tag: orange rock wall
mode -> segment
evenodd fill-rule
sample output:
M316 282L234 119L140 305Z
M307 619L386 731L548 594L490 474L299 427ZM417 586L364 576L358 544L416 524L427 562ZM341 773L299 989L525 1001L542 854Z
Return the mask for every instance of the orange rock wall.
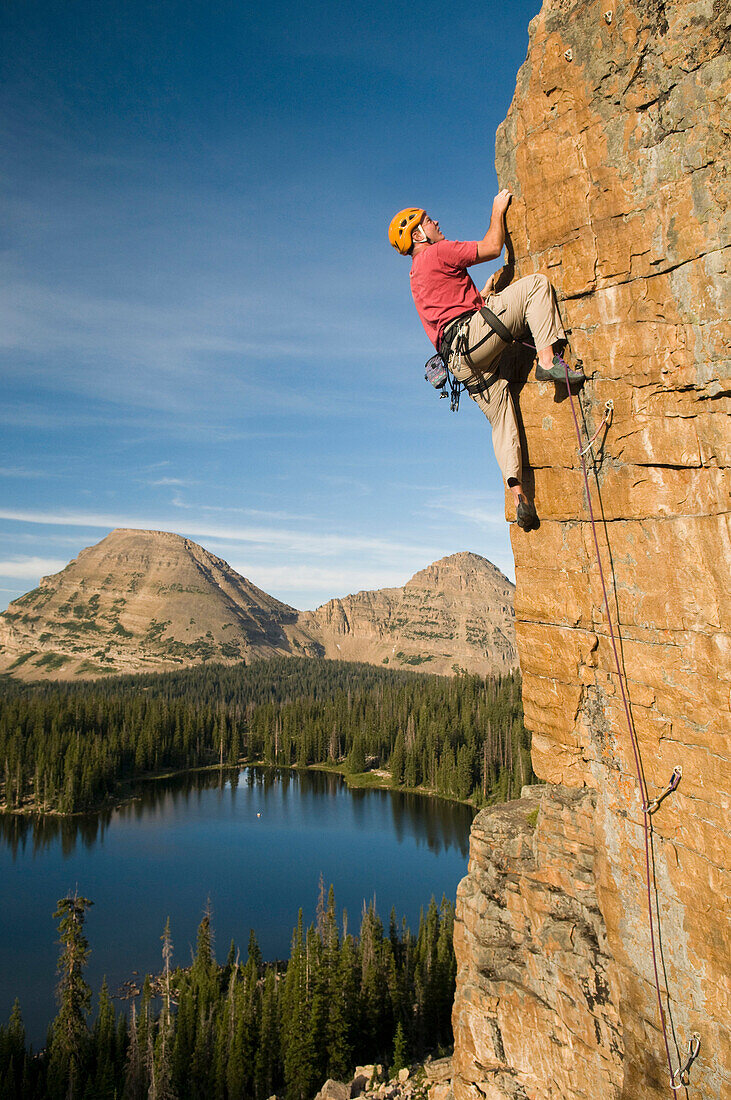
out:
M569 1020L563 1008L569 981L559 968L542 991L530 982L506 1013L502 1060L474 1053L480 1010L467 1007L466 988L505 1000L505 987L492 987L480 960L494 928L488 914L483 928L467 913L491 846L477 845L458 903L458 988L455 1009L455 1100L484 1096L653 1098L677 1095L708 1100L731 1096L729 869L731 862L729 728L730 650L729 424L728 119L722 108L731 88L727 48L730 11L728 2L547 0L531 26L529 53L497 142L498 181L515 193L508 217L518 276L541 269L555 284L574 353L583 360L590 379L581 394L580 417L586 439L598 428L610 399L614 418L588 469L613 620L618 626L626 684L650 796L665 788L675 764L684 768L680 786L652 818L661 944L672 1020L680 1047L697 1030L703 1043L687 1092L671 1092L654 986L645 889L641 801L608 632L571 411L559 386L535 383L523 363L518 399L526 438L526 483L533 486L541 527L528 535L513 526L517 636L535 770L547 783L596 790L596 808L584 822L582 844L591 846L595 889L611 960L608 999L618 1006L619 1022L612 1042ZM550 840L550 787L540 802L538 866L550 867L566 846ZM541 994L553 1013L551 1028L572 1048L574 1083L566 1083L563 1046L549 1043L536 1009ZM542 941L530 919L522 933L525 971ZM622 1069L592 1093L598 1064ZM542 1072L537 1075L528 1035L539 1033ZM528 899L534 889L519 867L516 872ZM495 1014L485 1003L485 1035ZM597 1011L584 999L587 1021Z
M597 898L592 820L596 804L594 791L552 787L525 788L521 799L480 814L472 827L469 874L460 885L458 897L459 919L455 927L455 947L461 964L455 1021L459 1042L454 1054L455 1092L466 1100L503 1097L579 1097L590 1100L616 1095L622 1079L622 1043L615 968Z

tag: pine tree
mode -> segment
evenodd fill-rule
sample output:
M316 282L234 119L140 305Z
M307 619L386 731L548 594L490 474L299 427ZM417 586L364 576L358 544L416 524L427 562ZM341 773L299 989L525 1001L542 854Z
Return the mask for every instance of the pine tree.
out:
M27 1055L25 1047L25 1031L19 1002L16 997L11 1013L7 1029L0 1027L0 1096L13 1100L21 1098L23 1078L27 1070Z
M179 981L178 996L178 1007L176 1015L173 1050L173 1083L179 1095L184 1096L189 1084L190 1063L195 1042L196 1024L196 997L189 976L185 976Z
M115 1100L116 1092L115 1082L116 1072L116 1025L115 1014L105 976L99 998L99 1007L92 1035L92 1045L94 1060L93 1078L94 1082L93 1092L96 1100Z
M196 951L190 973L191 982L196 995L197 1008L199 1013L208 1009L214 999L217 988L217 976L213 949L212 908L209 898L202 918L197 930Z
M323 943L314 926L310 926L306 938L306 959L309 993L309 1023L310 1047L312 1054L312 1073L315 1081L321 1081L325 1079L327 1064L328 979L324 960Z
M131 1016L129 1030L129 1038L127 1050L123 1092L123 1100L143 1100L147 1092L146 1079L144 1068L144 1052L140 1051L138 1039L138 1031L136 1015L136 1004L133 1000L131 1008Z
M355 1039L360 1012L360 1006L357 973L358 962L352 938L346 935L338 952L337 969L333 979L333 985L330 999L327 1030L328 1038L327 1056L328 1060L327 1076L337 1080L346 1080L353 1066Z
M243 1024L241 976L237 962L230 967L226 999L218 1019L216 1042L216 1097L224 1096L239 1097L244 1095L245 1072L244 1059L245 1038Z
M154 1082L154 1100L174 1100L176 1094L172 1084L172 1061L173 1031L171 973L171 963L173 952L173 947L170 929L170 921L168 916L162 936L163 976L163 1007L159 1017L157 1034L153 1048L152 1071L152 1082Z
M358 735L355 739L346 759L346 768L349 773L354 774L364 773L366 764L365 757L365 752L362 738Z
M91 991L83 976L84 969L90 950L84 931L85 913L93 902L76 894L59 900L54 916L58 919L61 949L58 966L60 976L57 988L59 1011L52 1025L52 1036L49 1055L49 1090L52 1096L64 1100L73 1100L80 1095L88 1053L89 1037L87 1018L91 1002Z
M149 1041L150 1034L153 1024L151 1009L152 995L151 975L147 974L144 979L142 991L140 1009L137 1022L137 1041L147 1082L149 1084L150 1071L151 1067L149 1059L150 1050Z
M310 1007L306 949L303 929L302 910L300 910L297 927L293 935L291 951L286 975L282 1009L282 1048L287 1100L308 1100L315 1084L314 1071L314 1056L310 1026Z
M247 948L247 961L252 964L255 973L258 973L262 965L262 954L258 944L256 935L254 929L250 929L249 938Z
M459 799L466 800L472 791L473 781L472 771L473 767L473 762L471 748L467 745L463 745L458 749L455 782L455 793Z
M391 956L389 940L384 941L383 926L372 902L364 911L360 931L360 951L361 971L360 994L362 1038L374 1055L383 1058L389 1053L393 1030L392 1007L388 982Z
M218 993L218 977L213 951L212 908L209 898L197 933L196 952L190 972L190 978L194 999L194 1040L188 1074L190 1096L196 1100L209 1100L213 1092L215 1029L214 1023L215 1005Z
M278 1086L278 1067L280 1059L280 1051L278 1017L278 983L274 968L267 968L262 994L259 1040L256 1051L255 1066L255 1095L260 1100L273 1095Z
M419 754L415 748L406 749L405 757L404 772L404 782L407 787L416 787L419 783L421 778L420 773L420 767Z
M404 738L400 730L396 737L393 750L390 759L389 765L391 773L391 781L394 786L402 785L404 780L405 757Z
M408 1065L407 1056L407 1046L403 1023L399 1019L394 1036L393 1053L389 1073L393 1078L400 1070Z

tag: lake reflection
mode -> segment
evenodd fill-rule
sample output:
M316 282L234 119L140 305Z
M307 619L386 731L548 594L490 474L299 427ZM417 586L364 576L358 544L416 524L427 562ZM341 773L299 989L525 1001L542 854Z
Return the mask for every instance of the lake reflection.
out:
M458 880L465 874L472 811L463 805L387 790L348 790L340 776L322 772L296 772L249 768L200 773L144 783L134 801L114 810L71 818L0 816L0 871L3 903L0 912L0 1020L6 1022L15 996L19 996L30 1039L38 1046L52 1017L57 937L52 915L58 899L76 888L95 903L87 917L87 933L92 950L87 976L96 995L104 973L114 989L134 971L157 971L160 966L160 937L166 918L170 916L176 961L186 963L206 898L211 897L219 956L225 957L231 938L245 950L249 929L254 927L265 958L286 957L300 905L307 923L314 918L319 873L334 886L338 908L350 911L350 930L357 924L364 900L374 898L385 923L392 905L414 928L431 895L454 897Z

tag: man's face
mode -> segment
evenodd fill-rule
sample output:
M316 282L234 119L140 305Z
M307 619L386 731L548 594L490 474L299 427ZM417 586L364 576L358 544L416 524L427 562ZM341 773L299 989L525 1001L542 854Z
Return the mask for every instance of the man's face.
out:
M428 214L425 214L421 221L420 225L427 239L431 243L436 243L445 239L445 235L441 232L438 221L433 220Z

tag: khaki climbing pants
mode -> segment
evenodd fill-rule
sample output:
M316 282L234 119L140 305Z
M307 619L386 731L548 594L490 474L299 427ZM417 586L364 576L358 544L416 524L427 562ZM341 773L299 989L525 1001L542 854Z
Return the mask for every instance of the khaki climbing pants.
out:
M491 425L494 451L505 481L522 481L522 457L519 432L513 401L507 380L499 375L496 362L507 344L493 332L469 359L454 353L450 360L450 368L457 379L466 384L470 396L481 409ZM536 348L543 348L565 338L554 291L548 279L543 274L535 274L518 280L504 290L489 296L486 303L489 309L498 316L517 338L529 330ZM481 315L477 313L470 319L466 334L468 347L475 347L491 330Z

